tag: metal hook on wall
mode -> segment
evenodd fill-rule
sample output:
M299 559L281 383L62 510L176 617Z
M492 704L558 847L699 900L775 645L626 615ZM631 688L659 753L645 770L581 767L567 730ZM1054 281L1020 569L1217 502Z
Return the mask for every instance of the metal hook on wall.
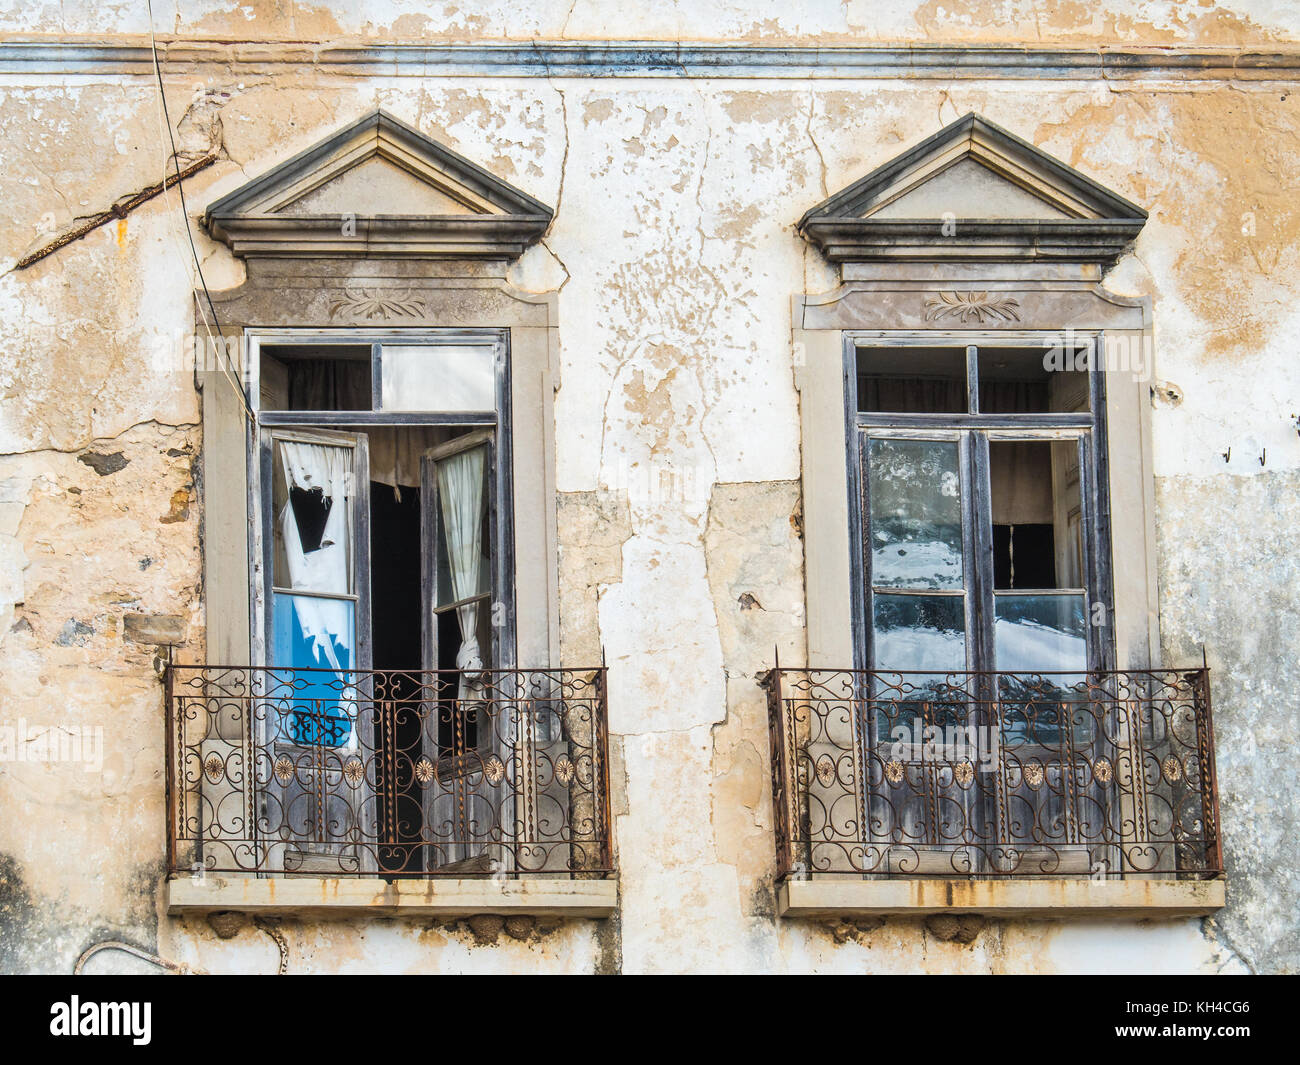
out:
M91 946L80 955L74 966L74 975L82 975L87 961L98 952L112 950L119 951L156 965L173 973L184 975L206 975L205 971L182 963L173 962L125 942L113 940L106 940Z

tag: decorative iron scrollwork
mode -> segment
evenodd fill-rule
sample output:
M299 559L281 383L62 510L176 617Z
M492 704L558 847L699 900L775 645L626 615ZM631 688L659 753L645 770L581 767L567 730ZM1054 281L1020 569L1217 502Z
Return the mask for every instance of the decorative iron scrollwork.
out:
M1135 874L1204 878L1222 872L1207 671L1202 669L1061 674L889 672L781 669L766 674L779 875L850 874L992 876L1090 876L1100 867L1110 879ZM915 738L899 750L898 732Z
M288 872L332 876L491 875L493 869L509 869L512 876L539 873L607 874L613 870L609 828L606 690L604 670L487 670L474 673L474 698L459 699L460 675L452 671L348 671L169 666L170 822L172 871L190 873L196 863L211 872Z

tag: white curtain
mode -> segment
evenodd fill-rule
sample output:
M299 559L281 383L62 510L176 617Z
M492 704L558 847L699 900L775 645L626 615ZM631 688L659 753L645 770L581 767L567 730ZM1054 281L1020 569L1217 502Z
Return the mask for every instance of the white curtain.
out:
M479 594L482 562L482 521L485 498L486 447L476 447L437 462L438 489L453 595L457 601ZM476 600L456 608L463 640L457 655L457 669L461 671L459 697L465 699L471 690L481 689L483 662L477 635L479 604Z
M279 441L278 448L287 494L296 488L308 491L320 490L329 504L325 527L318 550L304 551L290 494L277 516L291 591L348 594L351 532L352 452L350 448L293 441ZM291 599L298 624L306 637L312 641L317 667L343 668L334 651L334 643L352 651L352 635L347 624L351 604L335 600L310 598L306 595L296 595Z

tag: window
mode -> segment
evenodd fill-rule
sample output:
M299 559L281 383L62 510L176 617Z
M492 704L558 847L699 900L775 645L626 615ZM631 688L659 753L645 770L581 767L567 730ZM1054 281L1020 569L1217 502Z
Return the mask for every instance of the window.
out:
M996 338L940 348L932 341L862 340L849 336L853 381L850 469L856 471L861 506L853 515L861 577L861 661L871 670L1075 671L1098 668L1113 657L1103 637L1085 622L1093 608L1107 609L1107 592L1094 561L1110 549L1098 520L1105 507L1092 491L1096 448L1103 445L1101 377L1073 367L1091 365L1083 349L1059 358L1051 343L1034 337Z
M301 766L313 764L302 752L340 761L363 746L375 777L356 789L313 788L301 769L273 787L296 841L287 869L346 862L346 843L311 844L311 824L331 812L318 809L318 794L347 806L334 816L359 825L368 815L390 826L384 838L398 841L364 857L385 873L420 873L425 862L472 863L478 853L461 842L438 851L403 841L402 827L467 821L455 839L470 839L482 766L495 741L475 702L490 671L514 664L511 552L502 530L510 528L510 480L500 458L509 436L507 335L487 331L474 333L272 335L255 339L261 407L254 504L259 529L261 624L254 641L271 686L293 691L292 710L265 725L271 750ZM420 774L433 772L448 786L421 789Z
M1073 775L1099 741L1095 716L1069 712L1079 684L1113 658L1108 627L1089 624L1094 610L1109 615L1108 590L1096 560L1109 553L1102 492L1095 487L1095 450L1104 445L1102 380L1087 371L1093 337L1068 353L1043 338L983 336L936 346L934 338L861 341L850 334L846 351L852 370L849 470L856 471L860 506L853 514L861 617L859 659L867 670L866 748L894 770L870 785L868 822L891 828L880 835L884 868L897 871L998 871L999 855L962 842L1007 839L1018 866L1039 839L1038 825L1065 820L1081 801L1064 786L1036 788L1011 772L1012 788L1001 799L945 770L925 788L917 785L934 768L922 745L933 737L957 737L972 756L981 743L981 729L996 729L1000 746L1013 761L1043 766L1048 782ZM1065 844L1054 847L1049 860L1069 872L1087 872L1087 847ZM969 839L949 838L944 827L956 824Z

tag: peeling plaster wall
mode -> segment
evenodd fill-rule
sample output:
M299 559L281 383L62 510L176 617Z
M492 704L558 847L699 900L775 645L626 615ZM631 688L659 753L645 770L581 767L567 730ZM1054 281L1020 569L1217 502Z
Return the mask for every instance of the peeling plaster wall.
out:
M282 72L168 77L170 114L195 152L220 138L225 156L185 185L191 213L378 104L558 209L552 230L511 269L518 288L560 292L556 427L562 660L610 663L611 756L622 909L613 920L519 929L387 920L280 923L291 971L654 971L707 970L935 972L1297 970L1294 739L1300 688L1300 584L1292 532L1300 469L1296 303L1300 102L1290 85L759 81L334 77ZM790 295L833 289L837 276L792 230L807 207L968 110L977 110L1150 209L1152 221L1107 284L1154 300L1157 378L1178 390L1153 411L1162 620L1168 663L1198 662L1203 644L1213 670L1230 906L1207 922L992 922L964 945L913 921L828 925L775 918L765 703L754 678L779 654L797 659L803 640L799 414L792 376ZM155 86L148 78L28 76L0 87L0 723L103 729L103 770L26 761L0 764L0 969L67 971L85 946L111 936L210 971L275 971L274 938L248 921L223 936L203 919L167 919L158 904L164 840L162 706L149 627L180 634L184 660L203 658L198 405L189 370L175 357L191 326L192 262L174 191L19 273L11 264L46 235L161 177L166 157ZM343 3L294 8L180 2L165 13L167 32L283 36L735 37L758 40L1121 39L1140 43L1293 41L1300 26L1282 4L1114 4L1107 15L1059 4L802 5L765 20L738 3L667 5L629 31L595 3L475 4L473 15L394 2L361 19ZM7 4L0 28L51 33L146 32L137 5L64 4L39 17ZM195 239L213 289L237 285L243 267L195 228ZM98 969L137 964L101 954Z

